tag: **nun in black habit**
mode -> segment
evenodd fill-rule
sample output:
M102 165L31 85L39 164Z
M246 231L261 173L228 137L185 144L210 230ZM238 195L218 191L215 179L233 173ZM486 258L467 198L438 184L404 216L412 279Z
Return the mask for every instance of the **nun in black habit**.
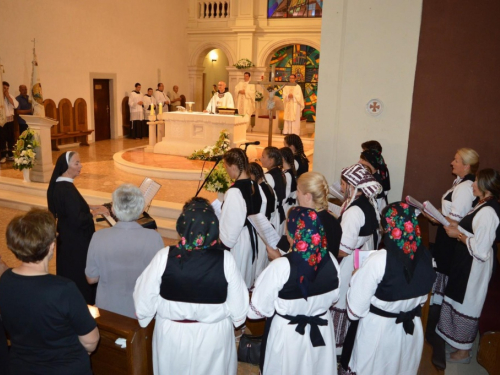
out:
M93 217L94 216L110 212L103 206L89 206L72 182L80 173L82 166L78 152L69 151L62 154L58 157L47 191L48 208L57 220L57 230L58 234L56 252L56 274L65 277L74 281L88 304L94 305L95 301L96 285L89 285L86 279L85 270L88 249L92 236L95 231Z

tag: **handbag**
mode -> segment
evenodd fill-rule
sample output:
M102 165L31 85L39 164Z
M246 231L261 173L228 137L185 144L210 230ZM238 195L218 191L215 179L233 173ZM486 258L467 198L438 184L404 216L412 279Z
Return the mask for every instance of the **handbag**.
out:
M238 350L238 361L252 364L259 365L260 361L260 356L262 340L263 336L255 336L251 335L243 334L240 339Z

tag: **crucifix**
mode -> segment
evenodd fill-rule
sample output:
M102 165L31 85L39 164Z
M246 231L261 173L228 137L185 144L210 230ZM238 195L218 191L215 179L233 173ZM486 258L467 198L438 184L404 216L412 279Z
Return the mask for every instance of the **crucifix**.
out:
M276 65L272 65L271 75L271 79L269 82L259 81L252 81L248 83L253 84L258 84L262 86L267 85L266 89L269 93L269 97L267 102L267 106L269 118L268 139L268 146L272 146L272 132L273 114L275 105L274 100L275 93L282 89L285 86L296 86L298 83L293 83L287 82L281 83L280 81L279 85L276 85L275 78L275 69Z

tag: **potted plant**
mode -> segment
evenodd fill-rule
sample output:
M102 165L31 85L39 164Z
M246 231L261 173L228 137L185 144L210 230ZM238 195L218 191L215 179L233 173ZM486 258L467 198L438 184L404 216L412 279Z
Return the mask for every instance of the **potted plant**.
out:
M33 167L35 163L36 154L34 149L41 144L39 142L36 138L36 133L32 130L28 128L20 135L19 139L16 144L14 150L14 169L23 171L23 178L25 182L30 182L30 171Z

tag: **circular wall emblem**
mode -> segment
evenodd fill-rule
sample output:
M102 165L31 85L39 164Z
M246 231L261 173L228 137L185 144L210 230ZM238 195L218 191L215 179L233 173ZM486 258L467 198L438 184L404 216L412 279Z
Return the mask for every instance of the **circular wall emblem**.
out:
M368 102L366 106L366 110L369 114L373 116L377 116L381 114L384 108L384 106L382 102L378 99L373 99Z

